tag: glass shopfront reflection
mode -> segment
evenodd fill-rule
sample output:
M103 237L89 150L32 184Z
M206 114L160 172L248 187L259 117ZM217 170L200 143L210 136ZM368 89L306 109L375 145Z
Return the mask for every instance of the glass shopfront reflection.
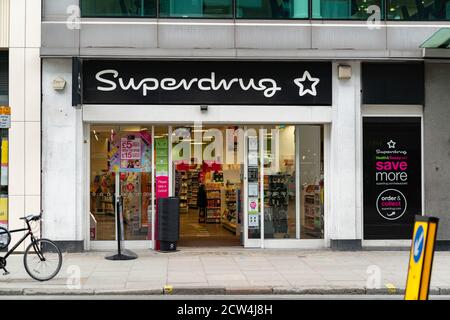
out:
M300 174L299 178L300 198L300 239L324 239L324 168L323 145L323 126L317 125L302 125L298 126L299 132L299 170Z
M91 240L116 240L116 217L115 212L116 182L119 181L118 190L123 202L123 222L124 240L151 240L152 210L151 202L152 196L152 144L151 129L140 126L93 126L91 130L91 159L90 168L91 172L90 179L91 183L90 204L90 234Z
M282 239L296 238L296 200L295 157L296 143L295 134L296 126L270 126L263 129L264 153L263 151L264 163L263 169L264 175L264 218L265 239Z
M211 245L243 245L248 239L251 246L259 246L255 240L324 239L324 137L322 125L296 125L210 126L200 127L195 126L93 125L90 131L90 226L91 240L115 240L116 232L115 199L117 190L123 201L123 226L124 240L153 240L153 232L157 223L157 199L173 195L180 197L181 237L185 245ZM205 202L198 201L201 187L205 190Z

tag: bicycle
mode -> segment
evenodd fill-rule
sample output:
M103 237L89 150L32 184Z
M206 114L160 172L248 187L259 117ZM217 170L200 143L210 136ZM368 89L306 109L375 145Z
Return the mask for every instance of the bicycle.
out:
M0 251L8 247L11 241L11 233L26 231L26 234L8 251L4 257L0 257L0 268L4 271L3 275L8 275L9 273L6 268L7 259L24 240L28 237L30 237L31 242L25 250L23 260L26 272L34 279L40 281L47 281L55 277L60 271L62 264L62 255L60 250L56 244L51 240L42 238L38 239L34 236L30 224L31 221L39 221L41 218L41 214L37 215L30 215L20 218L21 220L25 220L27 227L22 229L10 230L10 231L0 226Z

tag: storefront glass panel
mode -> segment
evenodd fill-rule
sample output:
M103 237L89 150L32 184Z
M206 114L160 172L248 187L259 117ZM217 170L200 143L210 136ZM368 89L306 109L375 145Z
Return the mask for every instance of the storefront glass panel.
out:
M157 0L123 0L119 1L115 0L80 0L81 10L81 16L84 17L156 17Z
M223 245L243 245L243 224L247 218L247 240L272 239L324 239L324 180L323 125L222 126L203 126L195 124L179 126L99 125L91 126L90 168L91 172L90 215L91 240L116 240L116 218L115 213L116 181L120 182L118 190L123 202L123 228L124 240L152 240L157 220L153 213L153 208L157 209L158 199L172 195L180 198L180 246ZM260 232L264 226L264 236Z
M323 145L323 126L317 125L300 125L298 128L299 145L300 199L300 224L301 226L300 239L324 239L324 233L324 168Z
M308 0L285 0L281 1L273 0L236 0L236 17L244 19L297 19L308 18Z
M152 208L151 204L152 194L152 145L151 128L136 126L91 126L91 161L90 166L91 172L90 179L91 183L90 222L91 240L116 240L116 217L115 212L116 182L119 181L119 193L123 202L123 232L124 240L147 240L151 239Z
M179 0L160 0L159 4L160 12L159 14L161 18L233 18L233 0L197 0L193 1Z
M296 239L296 233L296 164L295 160L296 140L295 126L284 126L267 126L262 130L264 145L263 154L264 164L263 168L264 176L264 239Z

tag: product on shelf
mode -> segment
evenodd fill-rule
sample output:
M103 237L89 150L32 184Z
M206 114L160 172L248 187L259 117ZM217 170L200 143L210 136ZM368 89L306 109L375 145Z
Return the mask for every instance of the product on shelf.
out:
M180 199L180 203L179 207L180 213L187 213L188 211L188 195L187 197L188 189L188 180L187 171L176 170L175 183L175 192L179 198Z
M288 190L288 184L290 180L290 176L286 174L278 174L274 175L269 175L264 177L264 202L265 206L264 210L265 220L267 220L267 224L265 224L265 232L270 234L277 233L281 233L288 237L288 203L289 199Z
M224 189L225 195L225 208L222 215L222 226L226 229L236 234L236 230L238 222L238 208L239 190L234 184L230 184Z
M199 186L199 175L200 171L197 169L191 169L188 173L188 186L189 184L188 193L188 207L191 208L197 208L197 198Z
M206 223L220 223L221 205L221 189L222 183L206 183L205 187L207 196L207 208Z
M306 233L313 237L317 238L321 238L323 235L323 225L322 221L323 209L321 202L321 189L319 185L308 185L304 190L304 198L303 202L304 210L304 220L303 227Z

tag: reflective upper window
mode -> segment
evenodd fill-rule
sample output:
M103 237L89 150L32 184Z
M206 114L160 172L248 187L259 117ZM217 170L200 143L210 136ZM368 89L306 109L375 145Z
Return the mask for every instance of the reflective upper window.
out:
M165 18L233 18L233 0L189 0L191 1L183 0L160 0L160 17Z
M156 17L157 13L157 0L80 0L81 10L81 16L86 17Z
M291 19L308 18L308 0L236 0L236 17L246 19Z
M384 9L383 0L312 0L312 19L319 19L354 20L365 20L374 15L378 15L379 19L383 19L384 15Z
M450 0L423 0L419 1L415 0L389 0L387 7L387 16L388 20L399 20L422 21L450 20Z
M265 19L269 20L284 19L345 20L378 20L429 21L450 21L450 0L80 0L81 12L81 17L105 17L180 18L231 19Z

